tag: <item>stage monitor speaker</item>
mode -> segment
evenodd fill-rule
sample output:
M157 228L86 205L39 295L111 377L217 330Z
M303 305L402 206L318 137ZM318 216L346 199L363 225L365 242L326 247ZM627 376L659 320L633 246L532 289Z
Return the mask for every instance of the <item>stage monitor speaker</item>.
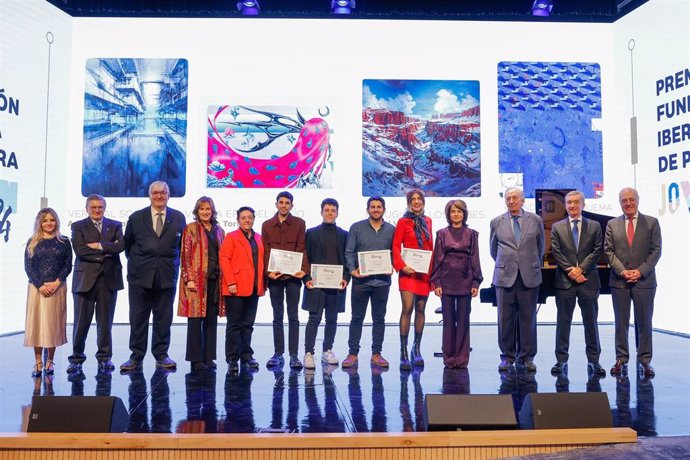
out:
M526 396L519 414L520 428L525 429L558 429L581 428L612 428L612 417L607 394L603 392L591 392L589 393L531 393Z
M121 399L117 397L107 396L33 396L27 431L32 432L66 432L121 433L127 430L129 419L128 413Z
M426 431L486 430L517 429L518 425L513 406L512 397L508 395L457 395L427 394L425 398L424 419Z

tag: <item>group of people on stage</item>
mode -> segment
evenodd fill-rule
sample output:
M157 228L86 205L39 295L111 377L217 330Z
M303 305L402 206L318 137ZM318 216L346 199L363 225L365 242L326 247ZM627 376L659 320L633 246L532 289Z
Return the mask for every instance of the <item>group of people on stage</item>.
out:
M168 207L169 187L159 180L149 186L150 205L131 214L123 235L122 224L105 217L106 199L94 194L85 199L88 217L72 224L72 240L62 235L56 211L46 207L39 212L25 252L25 268L29 278L25 346L35 348L34 377L54 373L54 348L66 342L66 278L72 271L72 249L76 256L72 284L74 303L73 352L69 357L68 374L82 373L87 333L96 314L98 370L113 371L111 330L118 291L124 287L119 253L126 252L129 290L130 356L119 368L127 372L140 367L147 352L149 321L152 315L151 351L159 368L174 368L177 364L168 354L175 299L178 292L177 315L188 318L186 358L194 370L216 369L217 317L226 315L225 357L229 372L260 367L252 348L252 336L259 298L268 290L273 312L273 354L266 366L277 369L285 364L284 314L288 317L287 360L292 369L316 367L315 345L318 328L325 316L321 362L335 366L340 362L333 350L339 312L345 311L347 286L351 284L351 319L344 368L357 366L364 318L371 303L372 333L371 366L389 367L382 353L391 273L370 274L360 266L360 252L390 251L391 265L398 273L402 308L400 316L400 370L424 366L421 348L427 299L431 291L441 298L443 319L443 362L447 368L467 368L470 351L470 303L483 279L480 264L477 232L467 226L468 210L464 201L454 198L444 207L448 226L438 231L434 241L431 219L424 214L425 196L420 189L406 193L407 210L394 226L384 221L385 199L373 196L367 200L367 218L353 224L347 232L336 224L340 204L330 197L321 202L322 224L307 230L305 222L292 214L293 195L285 190L277 195L275 215L263 223L260 234L254 230L255 210L245 205L237 210L238 229L226 235L218 223L214 200L205 196L198 199L193 210L194 222L187 224L183 213ZM554 373L567 372L570 327L576 300L582 309L589 372L606 374L599 362L600 348L597 326L599 282L596 263L603 248L611 266L611 284L616 325L616 362L610 373L624 373L629 357L627 340L631 298L634 308L638 364L645 375L652 376L651 320L655 287L654 267L661 253L661 236L657 219L638 213L639 195L628 187L619 196L624 215L609 222L604 240L598 224L582 217L584 194L571 191L566 197L567 218L552 227L552 245L556 264L556 297L558 319ZM490 221L490 253L495 262L493 278L498 306L498 340L501 353L499 372L509 371L513 365L534 372L537 349L536 308L544 250L544 229L540 217L523 209L524 196L521 190L513 187L503 194L508 211ZM301 267L291 275L275 271L270 258L274 249L302 254ZM312 263L343 267L338 287L317 287L312 276ZM415 270L404 256L407 250L427 251L428 270ZM303 360L299 360L299 299L309 314L305 332ZM411 322L414 328L411 348L409 340Z

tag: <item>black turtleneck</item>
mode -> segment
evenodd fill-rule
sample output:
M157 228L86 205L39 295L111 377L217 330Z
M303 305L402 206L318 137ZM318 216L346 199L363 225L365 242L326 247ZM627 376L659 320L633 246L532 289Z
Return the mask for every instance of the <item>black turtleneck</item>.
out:
M337 265L341 263L339 258L336 225L328 223L322 223L321 226L324 232L324 249L325 263L328 264Z

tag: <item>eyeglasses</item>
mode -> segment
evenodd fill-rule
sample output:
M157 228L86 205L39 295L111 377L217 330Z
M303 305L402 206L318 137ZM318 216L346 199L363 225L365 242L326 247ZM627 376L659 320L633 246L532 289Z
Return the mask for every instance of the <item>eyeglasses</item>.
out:
M151 195L161 195L163 196L168 195L168 192L164 191L155 191L151 192Z

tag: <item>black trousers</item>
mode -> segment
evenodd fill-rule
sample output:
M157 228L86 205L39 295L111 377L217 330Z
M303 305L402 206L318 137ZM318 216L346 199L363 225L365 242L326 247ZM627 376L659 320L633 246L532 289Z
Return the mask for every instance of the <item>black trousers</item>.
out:
M86 360L85 349L85 344L94 314L95 312L97 331L97 346L96 359L100 362L107 361L112 358L112 327L117 297L117 291L108 290L103 274L100 274L90 291L73 293L74 303L73 353L69 358L70 363L81 363Z
M153 315L152 326L152 353L156 360L161 360L167 357L170 341L170 329L173 317L173 303L175 298L176 290L175 286L168 288L160 288L160 276L156 272L152 288L145 288L129 284L129 302L130 336L129 345L131 352L131 359L139 362L143 361L147 350L149 317Z
M283 355L285 351L284 326L284 320L285 304L287 305L288 327L288 351L291 356L296 356L298 352L299 334L299 328L298 307L302 283L299 279L292 277L287 279L269 280L268 286L273 313L273 332L274 348L275 354Z
M218 280L214 278L207 279L206 308L206 317L188 318L187 337L186 360L192 362L209 362L216 359L217 334L218 310Z
M227 322L226 333L225 353L227 362L240 360L245 361L253 357L254 352L251 346L251 342L259 297L255 294L250 296L225 296Z
M324 330L324 337L322 351L332 350L337 328L338 309L337 300L337 295L326 295L325 306L320 306L309 312L309 318L305 330L305 352L314 353L315 349L315 344L319 326L325 310L326 320Z

